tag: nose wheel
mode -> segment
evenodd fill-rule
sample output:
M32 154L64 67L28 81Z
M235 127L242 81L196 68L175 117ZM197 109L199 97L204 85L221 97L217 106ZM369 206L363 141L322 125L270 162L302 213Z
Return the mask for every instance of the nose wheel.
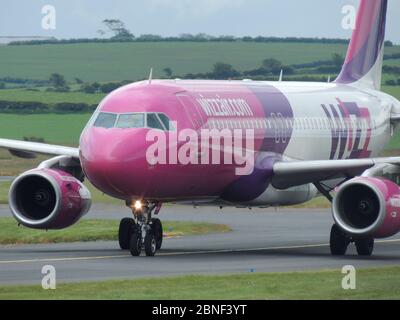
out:
M153 213L158 214L162 204L153 204L147 203L139 208L136 206L132 207L132 211L135 219L129 218L125 218L121 220L119 228L119 245L122 250L129 250L133 256L140 256L144 248L145 256L154 256L157 251L161 249L163 240L163 229L161 221L156 218L152 218Z

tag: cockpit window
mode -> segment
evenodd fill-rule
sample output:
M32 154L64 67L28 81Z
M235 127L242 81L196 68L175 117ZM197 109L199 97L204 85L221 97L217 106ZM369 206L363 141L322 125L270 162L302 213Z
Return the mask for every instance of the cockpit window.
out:
M174 127L173 129L171 122L170 124L170 119L164 114L158 114L159 117L167 131L174 130Z
M144 120L144 114L121 114L118 119L116 126L118 128L143 128L145 127Z
M157 129L165 131L174 131L175 129L172 122L170 120L165 114L159 113L124 113L120 114L104 112L100 112L98 115L94 115L92 118L96 120L89 120L89 126L92 122L94 127L107 128L105 129L116 128L125 129L144 128L148 128Z
M147 114L147 127L155 129L164 130L164 128L157 115L155 114Z
M117 116L116 114L108 113L99 113L99 114L95 121L93 125L94 127L105 128L110 128L114 127L114 126Z

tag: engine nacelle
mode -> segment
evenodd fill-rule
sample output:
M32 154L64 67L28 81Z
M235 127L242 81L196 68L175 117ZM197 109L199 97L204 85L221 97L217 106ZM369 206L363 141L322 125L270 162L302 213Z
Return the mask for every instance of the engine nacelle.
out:
M16 179L12 184L9 193L9 205L12 213L18 222L27 227L35 229L64 229L74 224L89 211L91 204L91 196L89 190L78 180L64 171L52 169L34 169L23 174Z
M342 185L339 189L334 199L332 208L334 220L340 228L350 235L357 237L362 237L385 238L390 237L400 232L400 187L392 181L381 178L359 177L351 180Z

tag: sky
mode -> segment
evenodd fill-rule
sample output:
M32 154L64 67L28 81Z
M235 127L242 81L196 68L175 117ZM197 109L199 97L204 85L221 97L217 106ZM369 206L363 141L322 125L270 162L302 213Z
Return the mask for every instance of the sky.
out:
M272 36L283 37L287 36L308 37L349 38L352 30L345 30L342 26L343 13L342 8L347 5L358 6L359 0L198 0L39 0L1 0L0 23L0 37L11 36L38 36L64 38L88 38L99 37L98 29L102 29L102 20L114 18L122 20L134 35L147 34L159 34L165 36L172 36L184 33L205 33L213 35L256 36ZM400 0L389 0L389 9L387 33L387 39L400 44L400 25L397 21L400 13ZM42 26L42 9L46 4L54 7L56 11L56 20L55 30L45 30Z

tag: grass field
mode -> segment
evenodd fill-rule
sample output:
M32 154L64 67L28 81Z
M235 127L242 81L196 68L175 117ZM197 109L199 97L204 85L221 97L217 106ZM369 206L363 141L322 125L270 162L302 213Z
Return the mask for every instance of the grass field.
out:
M346 49L345 45L274 43L265 44L259 43L246 43L242 42L234 43L225 42L221 43L209 43L158 42L154 43L127 43L93 44L51 45L27 46L8 46L0 47L0 77L7 76L37 79L47 79L51 73L56 72L63 74L70 81L77 77L85 81L114 81L143 79L148 76L150 68L154 67L155 77L161 75L164 68L169 67L177 74L207 72L215 62L221 61L233 64L238 70L247 70L259 66L262 60L268 57L277 57L285 63L290 64L301 62L309 62L317 60L330 59L333 52L344 53ZM390 51L400 51L400 47Z
M49 243L72 242L81 242L105 240L118 240L118 233L119 221L115 220L99 220L93 219L89 220L83 219L73 226L64 230L50 231L35 230L22 227L18 227L16 220L12 218L0 218L0 245L18 244ZM164 221L163 225L165 236L182 236L229 232L230 228L226 225L218 224L190 222L184 222Z
M91 299L102 299L167 300L171 299L178 300L194 299L213 300L218 300L222 298L228 300L240 300L253 299L257 300L272 299L282 299L335 300L344 299L348 300L363 299L400 299L400 279L397 275L400 271L400 267L385 267L387 268L357 270L357 290L343 290L341 284L343 277L340 270L313 272L283 273L254 273L234 275L214 276L187 276L166 278L78 283L74 284L57 284L56 290L43 290L40 285L18 286L6 286L0 287L0 300L7 299L76 299L80 300Z
M79 142L79 138L80 134L90 117L90 114L53 114L31 115L0 114L0 137L4 138L21 139L25 136L30 137L32 136L44 138L49 143L63 144L71 146L77 146Z
M54 92L48 92L43 90L39 91L32 91L24 89L6 89L4 90L0 90L0 100L7 101L38 102L49 104L53 104L65 102L72 103L85 103L89 105L93 105L98 104L105 95L106 94L95 93L97 94L88 94L81 92L70 92L66 93Z
M310 62L320 60L330 60L332 53L344 54L348 45L340 44L263 43L241 42L202 43L180 42L157 42L153 43L127 43L51 45L23 46L6 46L0 47L0 77L9 76L36 79L47 79L51 73L57 72L63 74L70 81L77 77L85 81L114 81L143 79L148 76L150 68L154 67L155 77L162 75L162 70L166 67L170 67L177 75L210 71L214 62L223 61L233 65L239 70L248 70L260 66L262 59L274 57L286 64L293 64ZM386 53L400 52L400 47L386 48Z

